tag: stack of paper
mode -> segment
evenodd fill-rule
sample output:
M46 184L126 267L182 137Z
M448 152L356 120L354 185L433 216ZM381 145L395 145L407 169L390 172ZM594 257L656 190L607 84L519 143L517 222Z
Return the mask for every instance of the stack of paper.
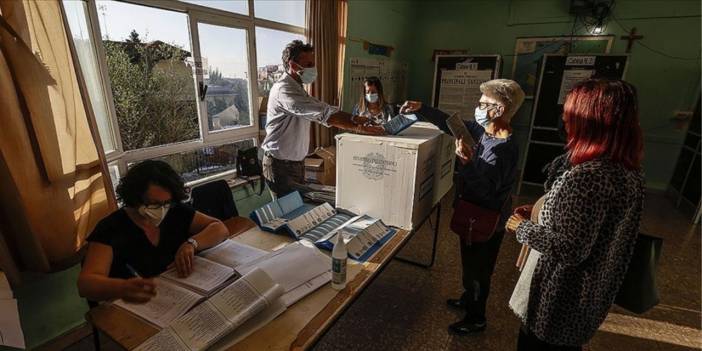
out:
M17 300L13 298L13 294L6 277L2 271L0 271L0 345L1 345L24 349L25 345L24 337L20 322Z
M258 269L254 269L240 279L224 288L209 299L173 321L166 327L139 346L136 350L147 351L167 350L172 351L185 350L192 351L205 350L226 335L230 333L249 320L277 305L276 311L280 311L281 304L280 300L283 290L280 285L275 283L266 273Z
M280 284L284 291L282 298L286 305L290 306L302 298L330 281L331 258L321 253L315 246L307 246L299 242L294 242L279 250L275 251L239 267L236 270L241 274L245 274L258 268L267 273L276 283Z
M192 290L204 295L208 296L215 292L223 283L233 276L235 272L233 268L227 266L195 255L193 262L194 270L190 275L184 278L180 278L175 267L165 272L160 276L176 283L187 287Z

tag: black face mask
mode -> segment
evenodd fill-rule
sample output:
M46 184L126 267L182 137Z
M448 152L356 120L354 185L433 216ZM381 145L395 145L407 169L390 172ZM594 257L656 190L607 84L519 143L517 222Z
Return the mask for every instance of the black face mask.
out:
M562 118L559 118L557 123L558 133L559 138L564 142L567 142L567 133L565 128L565 124Z

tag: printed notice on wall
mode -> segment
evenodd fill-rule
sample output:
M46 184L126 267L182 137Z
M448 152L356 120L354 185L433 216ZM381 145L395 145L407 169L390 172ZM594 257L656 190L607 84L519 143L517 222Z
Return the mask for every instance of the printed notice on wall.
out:
M441 72L441 82L439 94L438 108L449 115L456 113L464 120L473 120L474 109L481 96L480 85L484 82L492 79L492 70L472 70L462 69L460 70L445 70Z
M577 83L589 79L595 72L595 70L588 70L575 69L571 70L564 70L558 100L558 104L562 105L565 101L567 95Z

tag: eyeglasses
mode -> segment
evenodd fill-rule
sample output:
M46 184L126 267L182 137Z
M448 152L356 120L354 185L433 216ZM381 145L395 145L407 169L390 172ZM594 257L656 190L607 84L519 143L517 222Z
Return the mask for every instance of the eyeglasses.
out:
M171 208L173 204L172 201L167 201L169 202L162 203L144 204L145 208L153 210L163 209L162 208L167 210Z
M490 103L482 102L478 102L476 106L477 107L482 110L485 110L489 108L492 109L496 108L500 106L500 104L496 103Z

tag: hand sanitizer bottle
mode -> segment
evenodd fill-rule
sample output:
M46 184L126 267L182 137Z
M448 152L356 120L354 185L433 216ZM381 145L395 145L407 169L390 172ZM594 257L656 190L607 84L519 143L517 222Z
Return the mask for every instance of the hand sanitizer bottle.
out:
M343 289L346 285L347 261L348 252L341 231L337 231L337 239L332 251L332 288L339 290Z

